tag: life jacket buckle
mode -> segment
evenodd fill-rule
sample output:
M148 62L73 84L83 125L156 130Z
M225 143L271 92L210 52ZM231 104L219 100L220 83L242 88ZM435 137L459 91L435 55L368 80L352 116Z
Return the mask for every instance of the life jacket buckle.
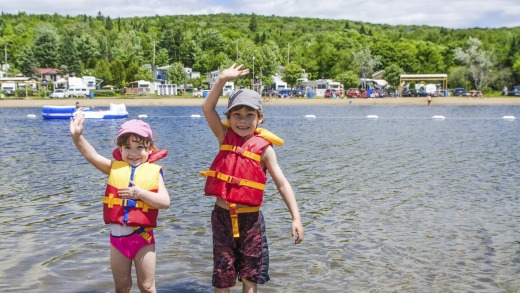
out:
M228 177L226 181L231 184L238 185L240 185L241 179L233 176L226 176Z
M134 207L135 209L136 205L136 201L135 200L127 199L123 199L122 202L122 206L127 207Z
M234 218L238 217L238 209L236 204L234 203L230 203L229 205L229 209L231 217L235 217Z
M241 155L244 155L245 149L239 146L234 146L234 152Z

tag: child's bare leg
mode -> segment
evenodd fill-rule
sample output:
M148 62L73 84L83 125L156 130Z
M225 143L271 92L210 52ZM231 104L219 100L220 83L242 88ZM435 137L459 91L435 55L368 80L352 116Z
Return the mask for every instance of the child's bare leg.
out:
M126 293L130 291L132 285L131 272L132 261L126 257L120 252L112 246L110 248L110 258L111 268L113 276L115 287L115 293Z
M243 277L242 281L243 283L243 287L242 292L245 293L256 293L257 291L257 284L244 279Z
M230 293L230 289L229 287L227 288L214 288L214 293Z
M147 292L154 293L156 292L155 283L156 257L155 244L149 245L139 250L134 259L135 266L136 270L137 281L139 288L141 292Z

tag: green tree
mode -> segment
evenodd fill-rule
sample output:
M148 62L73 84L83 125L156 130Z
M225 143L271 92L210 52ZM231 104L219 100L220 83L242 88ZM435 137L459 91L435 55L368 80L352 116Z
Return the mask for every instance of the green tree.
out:
M520 58L517 58L515 62L513 64L512 68L512 72L518 81L519 79L520 81Z
M60 38L56 29L54 26L48 23L43 23L35 28L35 34L34 55L36 59L40 66L45 67L52 68L59 67L60 54L59 50L61 42L60 43Z
M421 67L421 73L438 73L445 72L446 68L443 61L443 57L436 46L430 42L426 43L422 42L417 47L418 50L416 59L417 57L419 64L420 69Z
M358 74L353 71L348 71L341 73L335 77L335 80L341 83L346 89L351 88L357 88L359 85L359 78Z
M117 85L114 83L114 79L110 70L110 65L105 59L101 59L96 63L94 72L96 77L102 79L104 84L107 85L111 84L112 85Z
M113 28L113 23L110 17L111 16L108 16L105 21L105 26L106 30L111 31Z
M254 15L254 12L251 16L249 24L249 30L253 33L255 33L257 31L258 23L255 13Z
M139 80L141 79L136 78L136 76L138 73L140 68L138 64L131 62L126 68L125 72L126 72L125 80L129 82ZM150 77L142 80L153 81Z
M449 74L450 86L452 88L460 87L467 88L468 72L466 67L464 66L455 66L457 67L453 67L449 70Z
M74 41L74 37L71 35L65 35L62 43L60 49L60 64L66 66L68 72L77 76L81 75L83 69L83 65L79 56L79 52L76 48L76 45Z
M298 79L304 71L302 67L298 64L294 62L292 62L285 66L285 67L282 71L282 80L288 84L290 88L293 88L295 84L296 84Z
M139 67L137 72L134 77L133 80L139 80L152 81L154 80L152 72L146 66L143 66Z
M156 54L155 64L158 66L165 66L169 64L170 60L167 49L163 48L161 48L157 51L159 52Z
M129 31L125 31L117 35L117 41L112 44L111 52L113 60L120 60L124 65L128 65L132 62L139 64L144 64L143 52L141 44L141 40L136 31L131 30Z
M466 65L470 76L472 77L476 90L484 90L487 86L491 80L490 74L493 64L490 54L483 50L478 49L483 44L480 40L470 37L467 43L469 48L465 50L459 47L455 48L455 59L461 62Z
M166 72L168 84L169 83L180 85L183 85L187 83L188 77L183 65L179 62L174 62L176 63L171 64L170 68Z
M391 85L395 87L397 87L401 86L399 83L401 74L404 74L404 70L401 68L396 64L391 64L385 68L384 74L383 76L386 81Z
M127 84L125 66L123 62L119 60L115 60L111 62L110 63L110 72L112 77L112 81L113 85L115 85L119 87L123 87L129 85Z
M32 76L37 68L39 67L39 65L30 46L27 45L26 47L21 50L18 54L17 59L18 61L17 66L20 71L26 76Z
M87 65L90 58L91 59L96 59L101 57L100 43L97 40L97 39L88 34L84 33L79 36L80 37L75 39L75 45L78 50L78 57L82 62L86 68L92 68Z
M377 55L373 56L369 48L365 48L365 49L358 51L353 52L353 59L354 63L358 66L360 75L363 80L362 84L364 89L366 87L365 79L371 76L375 69L380 63L380 57Z

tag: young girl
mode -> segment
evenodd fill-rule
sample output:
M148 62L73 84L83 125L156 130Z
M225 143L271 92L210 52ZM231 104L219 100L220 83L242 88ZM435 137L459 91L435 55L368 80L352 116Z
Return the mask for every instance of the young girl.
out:
M131 120L122 124L118 133L116 140L118 148L114 152L114 157L118 159L113 161L98 154L82 134L84 121L84 114L80 113L70 120L70 131L74 144L87 161L103 173L109 175L103 206L103 214L105 223L110 224L110 262L115 285L115 292L130 292L132 284L131 273L132 262L135 263L137 282L141 292L156 292L155 285L155 273L156 261L155 242L152 227L156 226L158 209L163 209L168 207L170 203L169 195L164 183L161 166L151 163L152 159L161 159L156 155L151 127L146 123L139 120Z

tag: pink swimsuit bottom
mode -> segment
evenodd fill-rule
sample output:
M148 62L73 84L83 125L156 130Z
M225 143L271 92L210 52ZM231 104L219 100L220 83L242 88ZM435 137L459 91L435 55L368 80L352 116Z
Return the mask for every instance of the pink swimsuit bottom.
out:
M135 255L143 248L149 245L155 244L155 240L152 230L147 233L152 237L150 242L148 242L142 236L135 232L129 235L123 236L116 236L110 235L110 241L111 245L119 251L125 256L130 259L134 259Z

